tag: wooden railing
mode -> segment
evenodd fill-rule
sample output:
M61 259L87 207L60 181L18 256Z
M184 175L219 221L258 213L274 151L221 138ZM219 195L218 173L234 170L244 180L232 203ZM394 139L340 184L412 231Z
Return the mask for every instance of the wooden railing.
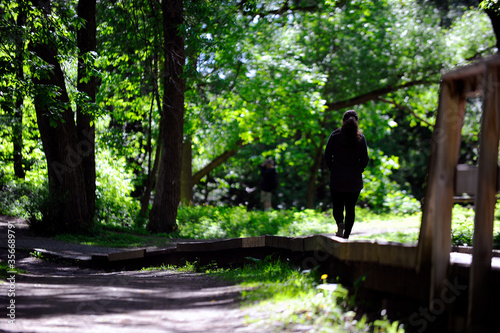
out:
M493 244L493 231L494 213L499 180L498 175L498 154L500 119L500 56L495 56L481 62L444 74L441 81L438 112L434 131L428 175L417 254L416 267L419 272L428 273L430 278L430 300L437 299L445 287L450 258L451 238L451 220L455 194L473 192L475 211L473 246L473 257L470 272L469 299L467 325L470 330L479 329L489 313L485 309L490 303L488 290ZM457 167L466 103L467 97L483 95L483 110L481 127L479 160L477 169Z

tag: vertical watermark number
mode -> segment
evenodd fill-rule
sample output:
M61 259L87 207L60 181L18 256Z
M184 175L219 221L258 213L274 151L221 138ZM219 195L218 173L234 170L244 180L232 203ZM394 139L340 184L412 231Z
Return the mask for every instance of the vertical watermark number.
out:
M15 270L16 258L16 244L15 229L15 225L14 221L9 221L8 224L7 235L8 239L7 241L8 245L7 276L8 294L7 292L8 299L7 312L8 322L15 325L16 313L15 302L16 280L16 275L17 271Z

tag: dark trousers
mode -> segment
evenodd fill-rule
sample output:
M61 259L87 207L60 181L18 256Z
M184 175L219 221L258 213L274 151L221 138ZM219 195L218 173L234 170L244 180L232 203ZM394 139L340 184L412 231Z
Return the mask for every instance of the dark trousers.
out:
M337 224L338 225L344 222L345 226L343 238L348 238L351 232L354 223L355 217L355 206L359 196L360 192L340 192L331 190L331 194L333 206L333 216ZM344 209L345 211L345 219L344 216Z

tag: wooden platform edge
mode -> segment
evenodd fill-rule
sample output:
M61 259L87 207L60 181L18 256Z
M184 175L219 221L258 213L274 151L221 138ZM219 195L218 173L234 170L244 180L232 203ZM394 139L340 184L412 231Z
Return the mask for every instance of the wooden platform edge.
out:
M108 253L107 258L109 262L126 260L143 258L145 257L146 249L140 249L136 250L133 250L120 252Z
M327 234L320 234L316 235L293 237L268 235L244 238L236 238L221 240L210 240L203 242L182 242L178 243L175 252L182 253L228 251L240 249L265 248L305 253L308 252L323 252L340 260L349 261L360 261L407 268L413 268L415 264L416 252L416 245L411 245L393 242L375 241L349 241L342 238ZM158 252L157 255L167 255L175 250L171 250L166 253ZM146 256L155 255L146 251Z

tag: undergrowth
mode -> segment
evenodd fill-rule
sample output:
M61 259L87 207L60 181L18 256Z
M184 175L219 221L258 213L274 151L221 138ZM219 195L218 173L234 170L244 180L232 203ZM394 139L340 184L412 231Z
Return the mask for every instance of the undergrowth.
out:
M86 235L63 234L56 237L57 239L85 244L112 247L133 247L149 245L161 245L179 239L216 239L261 236L261 235L300 236L324 233L333 235L337 229L335 222L331 215L331 211L322 212L313 210L276 210L268 212L258 211L248 211L242 206L228 207L192 206L194 207L181 207L178 212L178 230L170 234L152 234L144 227L127 224L123 225L115 222L111 223L98 222L92 231ZM403 215L389 214L379 215L363 208L356 208L356 220L350 240L361 240L390 241L411 244L416 244L418 240L421 216L420 212ZM472 246L474 223L474 212L473 208L456 205L453 210L452 227L452 244L456 246ZM497 210L494 234L494 249L500 249L500 210Z

